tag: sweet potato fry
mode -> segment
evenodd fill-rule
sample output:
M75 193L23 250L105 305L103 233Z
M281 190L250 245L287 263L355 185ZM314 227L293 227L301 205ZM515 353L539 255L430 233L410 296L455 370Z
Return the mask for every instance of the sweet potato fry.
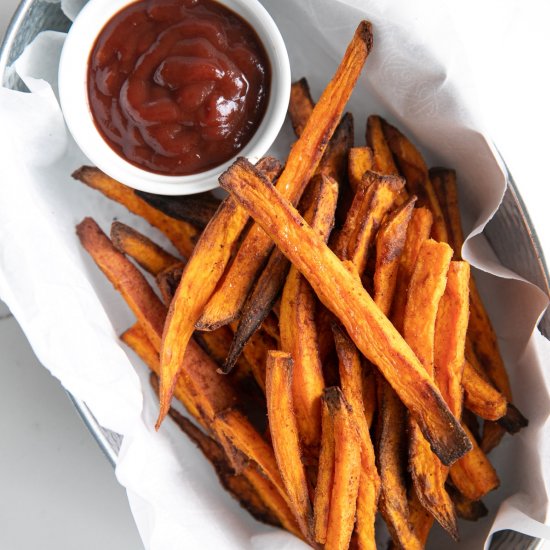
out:
M161 195L140 191L136 191L137 195L151 206L165 214L175 219L184 221L200 229L204 229L218 209L221 201L209 192L180 196L169 196Z
M362 178L366 171L370 170L374 170L373 150L368 147L353 147L349 149L348 162L348 177L350 185L354 193L356 192L359 187Z
M239 452L249 459L254 461L262 471L267 478L271 481L288 504L292 506L289 501L285 486L280 474L272 447L268 444L241 413L233 408L218 412L213 421L213 426L216 432L224 435Z
M434 521L434 517L426 510L420 501L414 488L412 488L409 500L409 521L412 528L414 539L416 541L420 544L420 548L424 548Z
M465 360L464 354L469 313L469 290L470 268L468 262L458 261L452 261L449 267L445 291L439 303L435 332L434 362L435 370L435 379L442 394L451 410L456 417L460 418L462 414L462 405L463 401L462 388L463 371Z
M382 174L391 175L400 175L394 161L393 156L385 137L382 128L382 121L380 117L372 115L367 118L366 140L373 153L373 167L372 169Z
M277 188L281 194L293 204L297 203L308 182L315 172L328 143L335 129L372 46L371 24L363 20L358 27L352 40L336 73L322 94L311 115L302 134L290 151L285 168L277 184ZM197 327L206 330L210 330L233 319L238 315L258 272L266 262L273 245L271 238L255 223L246 236L222 283L209 303Z
M148 337L157 350L160 349L161 336L166 315L166 308L159 299L138 269L122 254L118 251L92 218L85 218L77 227L77 234L82 245L110 281L121 294L145 331Z
M229 196L220 206L217 212L203 232L184 270L174 298L171 302L163 336L161 359L160 392L160 409L157 424L157 430L168 410L175 382L189 341L194 330L194 326L208 300L212 294L228 263L234 246L248 220L248 214ZM260 160L259 167L271 178L275 178L280 170L280 163L276 159L268 158Z
M482 501L473 501L466 498L452 486L448 486L447 490L451 497L455 506L455 509L458 517L470 521L476 521L488 515L488 510Z
M392 208L398 195L403 188L404 181L396 176L383 176L369 170L362 178L367 181L367 191L361 209L361 214L347 245L347 252L345 258L350 260L357 268L359 274L362 275L365 270L371 245L384 217Z
M281 476L288 495L289 503L303 532L307 538L312 538L312 508L309 496L305 470L301 458L301 454L297 423L293 405L292 392L293 363L290 354L278 351L272 351L268 353L266 379L266 397L271 438L275 455Z
M144 269L149 273L156 276L162 271L174 265L182 265L182 261L166 251L147 237L134 229L120 222L116 221L112 223L110 237L115 247L121 252L131 257Z
M383 313L387 316L390 311L396 286L400 259L404 249L407 234L407 230L413 211L416 197L411 197L406 203L389 215L380 228L376 237L376 264L374 276L374 300Z
M471 444L457 421L445 405L439 392L410 348L364 290L358 278L353 276L316 233L304 221L288 201L245 159L240 159L220 177L220 182L271 236L281 250L305 276L320 299L340 320L359 350L380 369L421 427L422 431L431 444L434 451L445 464L450 464L470 449Z
M430 211L425 208L415 208L412 214L408 227L404 250L401 256L400 261L391 317L394 325L399 332L402 332L403 326L403 321L407 298L409 285L416 262L419 251L422 245L429 237L431 230L433 217Z
M84 166L73 172L72 177L97 190L107 197L119 203L135 214L142 217L155 227L165 234L184 257L189 257L193 251L199 233L197 229L189 223L171 218L149 205L135 194L134 190L111 178L95 167Z
M327 399L321 399L322 417L322 429L317 480L314 497L314 536L316 541L322 544L326 542L333 482L334 478L335 449L334 442L334 417L328 406Z
M325 548L343 550L348 549L354 527L361 469L361 446L360 437L352 415L351 409L338 388L334 387L326 389L324 397L327 401L329 412L333 415L334 451L334 475L330 503Z
M484 453L478 445L474 437L463 424L464 429L469 436L473 444L473 449L465 455L451 466L450 471L450 477L454 485L462 495L471 500L475 501L479 500L489 492L495 489L499 486L500 482L495 470Z
M508 404L506 414L498 420L499 425L501 425L508 433L513 434L517 433L521 428L528 426L528 421L516 407L512 404Z
M446 243L438 243L432 240L426 240L421 247L410 283L403 327L404 337L418 357L430 377L434 377L434 349L436 320L440 302L445 290L449 266L453 253L451 248ZM445 489L447 470L430 450L428 443L421 434L416 424L412 420L410 428L409 465L417 496L421 503L430 513L456 540L458 536L455 513L452 502Z
M489 420L497 420L501 418L506 414L507 404L505 397L497 390L466 360L464 367L462 379L462 384L464 392L464 405L471 411L482 418Z
M406 414L405 408L391 387L385 381L381 380L382 384L381 396L378 413L379 420L378 461L381 483L381 489L379 501L379 509L395 544L399 547L414 550L420 550L423 546L417 538L409 522L409 506L407 498L406 479L406 464L403 458L406 454L405 424Z
M338 324L333 324L333 331L339 362L339 368L342 391L344 397L350 406L352 418L358 429L361 447L361 468L357 506L356 536L360 548L369 548L376 549L374 525L380 488L380 479L377 471L374 450L369 431L369 427L364 412L364 405L362 381L362 369L360 356L354 344L342 328Z
M315 320L316 305L317 301L314 293L309 284L295 267L290 268L282 294L279 326L281 337L281 348L292 355L294 362L294 373L292 385L294 404L300 437L306 448L316 448L319 443L321 424L321 415L320 400L325 385L318 348L317 330ZM304 218L325 242L328 237L333 225L338 196L338 185L332 177L322 175L314 189L316 195L312 199Z
M398 165L401 173L406 178L408 193L416 195L419 199L419 205L429 207L433 215L433 222L432 235L435 240L442 242L448 242L448 235L444 217L436 194L430 179L427 167L421 155L414 145L398 130L384 120L380 118L384 135Z
M291 85L290 99L288 111L293 128L298 137L302 134L314 108L314 103L311 96L309 86L306 78L302 78Z
M270 311L263 321L262 326L263 330L272 338L278 343L280 342L279 320L277 315Z

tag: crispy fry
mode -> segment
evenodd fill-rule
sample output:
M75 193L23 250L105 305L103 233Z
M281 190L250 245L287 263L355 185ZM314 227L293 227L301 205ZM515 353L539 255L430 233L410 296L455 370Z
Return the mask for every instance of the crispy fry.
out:
M466 360L464 367L462 381L464 392L464 405L471 411L482 418L490 420L497 420L506 414L507 404L505 397L497 390Z
M448 235L444 217L436 194L430 179L427 167L420 153L410 141L398 130L384 120L380 118L384 135L398 165L401 173L406 178L409 193L418 196L420 205L429 207L433 215L432 237L436 240L442 242L448 242Z
M270 432L275 455L281 476L288 495L290 505L303 532L307 538L311 538L312 516L312 509L309 497L305 471L301 458L300 446L297 423L293 405L292 392L293 363L290 354L277 351L272 351L268 353L266 379L266 394Z
M472 450L465 455L451 466L450 471L450 477L453 483L462 495L471 500L475 501L479 500L489 492L495 489L499 486L500 482L495 470L484 453L478 445L474 437L463 424L464 429L469 436L473 444Z
M267 478L271 481L285 500L290 505L284 484L280 474L272 447L266 442L242 414L233 408L218 412L213 421L213 426L216 432L224 435L232 444L236 449L249 459L254 461L262 471Z
M376 265L374 277L374 300L384 314L388 315L391 307L397 282L398 270L406 239L408 226L413 212L416 197L411 197L405 204L390 214L379 230L376 237Z
M451 497L455 506L455 509L458 517L470 521L476 521L479 519L488 515L488 511L482 501L473 501L466 498L452 486L448 486L447 490Z
M374 165L372 169L383 174L390 175L399 175L399 172L395 164L392 153L385 138L382 128L382 121L380 117L373 115L368 117L367 121L366 136L367 143L373 152L374 160Z
M134 190L111 178L95 167L84 166L72 173L72 177L97 190L107 197L119 203L135 214L142 217L155 227L165 234L184 257L189 257L193 251L195 243L199 233L196 228L184 221L174 220L152 207L136 195Z
M413 212L409 223L404 250L401 256L391 317L394 325L399 332L402 332L404 315L408 292L408 288L416 262L419 251L422 245L429 237L431 230L433 217L430 211L425 208L415 208Z
M512 404L508 404L506 414L498 420L499 425L500 425L509 433L514 434L518 432L521 428L528 426L528 421L516 407Z
M360 185L363 176L367 170L374 170L373 150L369 147L353 147L349 149L348 162L348 177L350 185L354 193L356 192Z
M348 549L354 527L361 469L361 446L360 437L352 415L351 409L345 400L340 390L336 387L326 389L323 397L328 403L329 413L333 415L334 451L334 476L331 494L325 549Z
M180 196L168 196L144 192L145 191L136 191L136 194L151 206L157 209L167 215L175 219L184 221L200 229L204 229L217 210L221 201L209 192Z
M369 427L364 412L364 405L362 381L362 368L359 354L355 346L341 327L334 323L333 332L338 355L341 386L344 397L350 406L353 420L359 431L361 446L361 468L357 506L357 515L356 534L359 547L365 549L369 548L376 549L374 525L380 488L380 479L377 471L374 450L369 431Z
M403 548L414 550L419 550L423 547L417 538L409 523L409 506L407 498L406 481L406 465L403 459L406 455L405 422L406 415L404 407L391 387L384 381L380 381L383 383L378 415L379 419L378 463L381 481L381 489L379 503L379 508L395 544Z
M300 437L306 447L316 447L319 443L321 424L321 415L320 400L325 385L322 370L322 365L319 355L317 341L317 330L315 321L316 297L309 284L295 267L291 267L283 291L281 299L280 324L281 344L282 349L292 354L294 362L294 375L292 385L294 404ZM335 180L328 176L321 176L306 216L310 221L312 229L318 233L325 242L333 226L338 196L338 185Z
M456 417L460 418L462 414L462 382L465 359L464 354L469 312L469 288L470 268L468 262L454 261L450 263L447 278L447 282L444 293L440 300L435 330L435 351L434 355L435 379L442 394L451 410Z
M166 308L159 299L138 269L122 254L118 251L92 218L85 218L77 227L77 232L80 242L109 280L121 294L145 331L149 339L157 350L160 349L161 336L166 315Z
M111 226L111 232L110 236L114 246L121 252L131 257L146 271L155 276L174 265L182 265L181 260L170 254L147 237L134 229L120 222L116 221Z
M356 267L361 276L366 268L370 247L385 215L389 212L403 187L404 181L396 176L382 176L374 172L368 171L362 178L367 181L367 191L361 209L361 214L353 232L350 237L345 258L351 260Z
M320 299L340 320L360 351L379 368L405 404L431 444L434 451L445 464L450 464L469 450L471 445L467 437L444 403L439 392L410 348L364 290L360 282L342 263L311 228L304 221L296 211L258 171L247 160L241 159L219 178L221 185L233 195L268 232L281 250L305 276Z
M322 417L322 429L317 480L314 497L314 530L315 540L323 545L326 541L326 538L329 518L329 514L334 476L335 451L334 440L334 419L333 415L329 409L326 399L321 399Z
M409 502L409 520L415 540L420 544L420 548L424 548L430 531L434 521L434 517L426 510L420 501L414 488L411 491Z
M279 320L277 315L270 311L263 321L262 326L263 330L272 338L278 343L280 342Z
M158 429L168 410L174 386L186 348L194 330L194 325L222 275L231 256L233 247L240 235L248 219L248 214L229 196L220 206L217 212L203 232L184 270L174 298L171 303L163 336L161 359L160 392L160 410L156 425ZM258 166L274 179L280 170L280 163L274 159L268 158L260 161Z
M430 377L434 377L434 352L435 330L438 307L445 290L448 272L453 252L447 244L428 240L421 247L410 283L404 319L403 332L405 338L421 362ZM416 423L411 422L410 431L409 462L412 477L417 496L421 503L450 534L454 539L458 537L456 519L452 502L445 490L445 482L447 475L447 470L431 452L428 443L421 434Z
M308 182L315 172L328 143L335 129L372 46L371 24L363 20L358 27L352 40L336 73L324 91L314 109L301 136L291 149L285 168L277 184L277 188L284 198L296 205ZM266 262L273 245L272 241L259 225L254 224L246 236L222 283L209 303L197 327L203 329L213 329L232 320L238 315L259 270Z
M296 82L292 83L288 111L293 128L297 136L301 136L314 108L314 103L311 96L309 86L306 78L302 78Z

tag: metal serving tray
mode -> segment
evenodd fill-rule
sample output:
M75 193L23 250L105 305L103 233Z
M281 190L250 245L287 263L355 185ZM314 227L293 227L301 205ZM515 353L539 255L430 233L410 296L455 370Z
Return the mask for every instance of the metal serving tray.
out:
M542 289L546 294L550 295L550 279L542 251L535 231L517 188L509 172L507 178L507 190L501 207L485 229L484 233L502 264ZM22 0L9 26L0 50L0 75L2 79L2 85L20 91L27 91L22 81L8 68L20 55L25 47L42 31L49 30L67 32L72 22L63 14L59 3L51 3L44 0ZM84 402L68 394L82 419L113 466L116 464L122 438L120 435L105 429L99 424ZM512 531L501 531L494 535L490 546L491 550L533 550L542 546L541 540ZM550 312L547 312L539 324L540 331L550 339Z

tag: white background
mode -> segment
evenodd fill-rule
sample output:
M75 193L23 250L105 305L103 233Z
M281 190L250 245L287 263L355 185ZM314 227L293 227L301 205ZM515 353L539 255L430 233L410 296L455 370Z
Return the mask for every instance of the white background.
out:
M0 340L2 379L0 386L0 526L0 546L3 550L52 549L138 549L142 547L128 508L124 491L117 483L112 469L81 422L60 386L37 362L13 318L4 316L0 305ZM548 257L550 257L550 178L548 174L550 113L550 89L548 63L550 51L550 35L547 31L550 9L546 0L529 1L509 0L463 0L459 3L448 0L448 4L464 44L464 55L468 57L476 78L480 103L484 109L488 128L516 180ZM18 0L0 0L0 37L17 5Z

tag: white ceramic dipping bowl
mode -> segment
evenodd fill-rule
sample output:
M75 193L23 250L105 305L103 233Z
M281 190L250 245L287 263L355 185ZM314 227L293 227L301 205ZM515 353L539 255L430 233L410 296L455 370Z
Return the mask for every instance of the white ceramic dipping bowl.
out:
M247 145L232 159L212 169L192 175L171 176L154 173L138 167L124 159L111 148L96 128L88 101L87 77L90 55L99 34L112 17L135 0L89 0L74 22L64 44L59 67L59 88L60 100L66 123L76 142L90 161L110 176L135 189L165 195L184 195L206 191L218 187L218 176L230 166L237 156L244 156L255 162L265 154L276 138L284 121L289 101L290 87L290 65L287 51L280 32L269 14L257 0L216 0L238 14L254 29L263 44L271 65L271 85L267 109L259 126Z

